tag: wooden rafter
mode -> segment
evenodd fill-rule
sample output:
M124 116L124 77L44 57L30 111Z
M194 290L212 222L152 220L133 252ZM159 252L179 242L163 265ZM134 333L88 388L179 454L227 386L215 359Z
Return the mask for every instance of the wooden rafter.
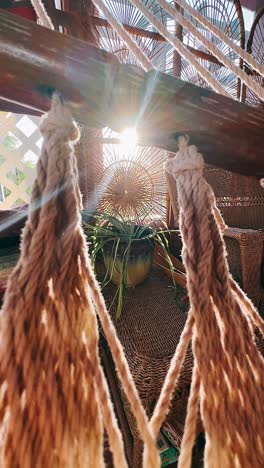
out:
M63 94L76 119L92 127L100 128L107 126L119 131L126 126L137 125L141 144L163 148L169 151L177 151L177 137L182 134L189 134L192 143L197 145L208 163L234 171L264 177L263 139L264 125L264 112L245 105L180 80L174 77L157 72L146 73L137 67L129 65L120 65L113 56L84 42L47 29L0 10L0 90L2 109L11 110L17 104L43 112L49 108L50 100L48 92L57 89Z

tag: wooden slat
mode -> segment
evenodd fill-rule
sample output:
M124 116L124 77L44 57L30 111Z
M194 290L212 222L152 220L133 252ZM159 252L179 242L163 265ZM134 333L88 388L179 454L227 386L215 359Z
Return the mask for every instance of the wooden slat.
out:
M0 10L0 98L12 100L25 107L30 106L42 112L49 108L49 97L44 93L45 89L56 89L62 92L76 119L90 126L101 128L106 125L118 131L127 126L137 125L141 144L160 147L173 152L177 151L177 137L182 134L189 134L192 143L196 144L208 163L231 170L251 175L264 176L263 140L264 128L264 112L250 107L180 80L174 77L157 72L146 73L137 67L129 65L120 65L112 55L71 37L65 36L4 12ZM5 110L9 110L8 101Z

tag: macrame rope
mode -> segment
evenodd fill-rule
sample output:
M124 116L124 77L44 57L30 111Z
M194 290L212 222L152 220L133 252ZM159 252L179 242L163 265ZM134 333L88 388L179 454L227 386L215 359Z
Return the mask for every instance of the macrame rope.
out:
M42 0L31 0L32 5L34 8L41 24L46 27L50 29L54 29L54 27L52 21L47 12L43 4Z
M200 410L206 436L205 459L205 466L230 468L234 466L253 467L259 468L263 465L264 447L264 430L263 426L264 408L264 361L256 345L250 319L263 333L264 322L250 302L229 274L222 234L223 225L219 226L215 213L215 200L212 190L201 174L204 164L202 157L193 146L188 147L185 139L180 139L179 150L174 159L169 160L167 169L177 181L178 198L180 209L180 226L183 243L183 257L187 275L191 318L194 322L193 350L194 360L194 369L180 458L180 467L190 468L192 447L196 430L198 403L200 400ZM162 407L162 398L168 400L168 396L164 391L165 385L172 393L174 389L173 372L165 382L158 405ZM156 416L157 406L152 419L152 424ZM189 334L185 341L189 341Z
M102 419L107 431L115 467L127 468L122 437L116 421L107 385L98 356L98 328L95 311L95 306L119 372L120 380L136 418L148 454L145 468L158 468L160 464L158 450L121 347L90 265L80 217L81 199L78 184L77 166L69 140L77 140L78 132L67 109L56 95L52 99L51 111L42 119L41 129L44 139L41 154L37 166L37 175L32 192L32 207L23 234L20 259L9 279L0 320L0 425L5 424L6 433L3 446L1 464L3 468L47 466L70 468L74 466L103 467L103 434Z
M160 464L160 461L156 445L156 439L153 435L148 423L148 420L146 414L139 397L123 351L122 346L117 337L115 329L108 312L104 300L90 264L87 264L87 275L89 279L92 295L100 321L110 348L120 381L129 402L137 423L138 428L145 446L147 455L146 456L144 464L144 468L159 468Z
M246 73L233 62L215 46L213 42L209 40L187 19L186 19L178 12L167 3L166 0L158 0L158 1L162 8L168 12L170 16L174 17L178 23L179 23L198 39L199 42L203 45L221 62L231 71L245 83L247 87L253 91L261 100L264 100L264 88L255 81L250 78Z
M180 373L192 335L194 320L192 313L190 311L179 341L178 345L173 358L171 361L170 366L163 385L161 392L151 419L151 427L156 438L158 435L158 433L168 413L171 400L173 394L177 385Z
M104 466L102 448L102 422L95 383L86 346L82 339L83 328L90 328L87 324L94 313L93 309L87 307L87 299L83 292L84 272L79 260L79 255L84 246L80 228L80 199L75 171L75 162L69 140L76 140L79 134L69 114L61 105L59 98L54 96L50 113L42 120L41 129L44 139L41 154L37 166L37 174L32 193L32 209L23 233L20 259L9 279L0 320L0 383L4 398L0 401L0 420L7 425L1 464L4 468L46 466L54 466L66 468L81 464L92 466L91 453L96 466ZM85 337L89 345L90 339L94 344L93 353L98 353L98 337L91 333Z
M133 38L126 31L121 23L117 21L105 4L102 0L92 0L94 5L100 10L114 30L120 37L122 39L129 49L137 59L145 71L149 71L153 69L151 62L146 55L141 49Z
M94 352L94 347L98 345L99 340L98 331L98 325L95 313L91 315L90 328L93 332L96 339L95 341L88 344L89 348L90 363L94 374L96 384L98 391L98 395L104 423L109 439L109 445L113 455L114 466L116 467L129 468L125 458L125 454L123 441L114 412L108 387L104 373L102 370L99 359L98 354ZM88 302L87 303L87 308L94 308L91 299L90 300L91 291L87 291ZM89 336L90 331L85 329L85 334Z
M229 46L231 50L235 51L239 57L243 59L253 70L256 70L262 77L264 74L264 67L252 56L235 43L225 34L218 28L204 17L200 12L196 10L192 7L184 0L177 0L177 4L181 6L185 10L202 25L208 30L212 33L220 40L225 43Z
M224 88L213 76L210 72L203 67L200 63L193 55L181 42L181 41L168 32L167 28L145 7L141 0L129 0L145 17L157 30L173 47L176 51L196 69L198 73L212 88L216 92L230 98L231 94L227 92Z
M178 468L183 468L191 466L192 458L192 452L196 436L196 428L198 416L199 401L200 383L200 378L198 370L196 364L193 368L193 372L190 392L190 396L188 401L187 410L187 414L185 423L186 431L185 429L181 445L181 450L178 462Z
M230 277L231 287L233 291L236 295L240 305L244 307L245 308L247 313L251 319L253 323L260 331L263 336L264 336L264 322L253 303L252 302L246 295L235 281L231 278Z

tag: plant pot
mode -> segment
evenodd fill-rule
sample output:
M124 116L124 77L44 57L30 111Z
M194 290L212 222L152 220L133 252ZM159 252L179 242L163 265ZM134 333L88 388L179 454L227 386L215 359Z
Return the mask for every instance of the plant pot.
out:
M148 239L144 240L139 239L133 241L131 244L127 267L126 277L125 279L126 287L134 287L144 281L148 275L151 269L154 249L154 242ZM127 244L121 242L118 247L116 255L115 254L115 243L113 242L108 244L104 251L104 261L105 267L108 272L110 278L115 284L120 285L122 280L122 265L125 254L126 254Z

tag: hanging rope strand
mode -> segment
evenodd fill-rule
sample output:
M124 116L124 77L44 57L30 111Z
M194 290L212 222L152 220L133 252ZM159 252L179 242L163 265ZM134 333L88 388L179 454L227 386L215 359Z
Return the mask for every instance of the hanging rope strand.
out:
M260 331L263 336L264 336L264 321L255 307L251 301L246 295L235 281L231 278L230 278L232 290L237 296L240 302L246 310L251 319L254 324Z
M194 321L193 315L191 311L189 311L188 317L183 330L178 344L173 358L172 358L168 372L165 380L158 400L151 418L151 427L153 431L155 437L157 437L161 426L167 415L171 401L172 396L176 388L182 366L186 355L187 349L191 339L193 329Z
M105 4L102 0L92 0L94 5L100 10L114 30L121 38L136 58L141 65L145 71L149 71L153 69L151 62L148 58L140 48L134 39L129 35L120 22L117 21Z
M90 327L85 332L88 337L91 329L97 339L97 343L92 341L88 342L88 345L90 357L90 362L93 370L98 391L98 397L102 411L102 414L109 441L109 445L113 456L114 466L122 468L129 468L125 456L124 445L121 432L120 432L114 412L113 406L106 379L97 353L94 353L94 347L98 346L99 336L97 319L96 318L95 312L91 314ZM93 305L89 297L87 304L89 309L93 309ZM87 373L88 369L86 369Z
M165 26L150 12L140 0L129 0L145 17L158 31L173 47L176 51L196 69L198 73L212 88L216 92L230 98L231 94L227 92L224 88L213 76L210 72L205 69L187 48L175 37L170 34Z
M186 468L191 466L192 456L192 450L194 445L196 434L197 421L198 417L199 402L200 382L200 378L198 370L196 364L193 369L192 381L190 391L190 395L188 401L187 410L187 414L185 423L186 431L185 429L181 445L181 450L178 462L178 468Z
M250 67L258 72L262 77L264 74L264 67L248 53L238 46L226 35L197 11L183 0L178 0L175 2L185 10L202 25L211 32L219 39L227 44L230 48L232 50L237 53L237 55L245 61Z
M213 42L208 40L188 19L186 19L178 12L167 3L166 0L158 0L158 1L162 8L168 12L170 16L174 17L178 23L179 23L189 31L193 36L197 38L199 42L203 45L222 63L233 73L250 89L258 96L260 100L264 100L264 88L255 81L250 78L242 69L237 66L224 54L215 46Z
M90 262L86 266L86 272L90 285L94 303L103 329L113 357L120 381L130 405L138 426L139 431L143 440L147 454L144 467L147 468L159 468L160 462L155 440L156 440L148 423L148 420L145 411L141 402L135 385L120 342L118 338L114 327L107 310L105 302L91 267Z

